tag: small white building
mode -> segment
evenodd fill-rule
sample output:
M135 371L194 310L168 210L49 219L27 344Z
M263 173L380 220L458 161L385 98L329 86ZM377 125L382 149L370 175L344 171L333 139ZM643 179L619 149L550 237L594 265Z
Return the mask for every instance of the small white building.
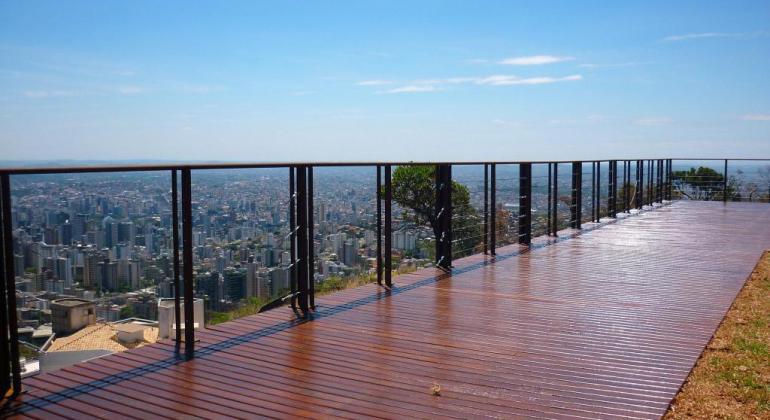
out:
M175 302L173 298L161 298L158 302L158 313L159 339L175 338L176 334ZM204 299L194 299L193 304L193 311L194 329L201 329L204 325ZM180 308L182 336L184 338L184 330L186 327L184 320L184 300L182 299L180 303Z

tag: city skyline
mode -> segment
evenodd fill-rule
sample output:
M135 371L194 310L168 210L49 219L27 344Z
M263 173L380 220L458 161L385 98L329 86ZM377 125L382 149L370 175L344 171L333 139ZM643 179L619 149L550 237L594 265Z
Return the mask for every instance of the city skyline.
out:
M554 4L562 13L528 3L489 2L469 4L459 2L383 3L232 3L213 9L179 3L79 4L4 2L0 7L0 53L0 155L7 160L97 160L348 161L493 159L504 155L509 160L549 159L683 157L765 157L770 155L770 27L770 6L761 1L671 5L667 2Z

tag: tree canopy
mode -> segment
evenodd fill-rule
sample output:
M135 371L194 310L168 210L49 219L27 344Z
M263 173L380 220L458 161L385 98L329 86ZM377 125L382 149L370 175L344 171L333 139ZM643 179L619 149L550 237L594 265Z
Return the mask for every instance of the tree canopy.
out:
M438 223L438 215L435 208L436 189L435 184L436 166L416 165L414 166L400 166L394 170L392 178L392 191L393 199L402 207L412 211L405 213L405 219L413 222L418 225L430 224L436 238L441 236ZM452 196L453 250L454 255L466 255L473 252L475 247L481 242L481 223L477 212L470 204L470 192L466 186L456 181L452 181Z
M713 200L723 200L725 176L712 168L704 167L699 167L696 169L691 167L689 170L673 171L673 179L678 188L678 192L687 197L692 199ZM735 198L737 187L737 179L728 179L727 192L727 198Z

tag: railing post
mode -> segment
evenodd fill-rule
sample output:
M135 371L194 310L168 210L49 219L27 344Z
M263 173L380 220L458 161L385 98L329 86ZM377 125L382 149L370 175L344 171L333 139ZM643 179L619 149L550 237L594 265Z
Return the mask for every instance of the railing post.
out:
M519 166L519 204L518 227L518 242L529 246L531 242L531 201L532 167L531 163L521 163Z
M668 166L669 160L667 159L663 159L663 199L664 201L669 199L668 196L668 180L669 178L668 173Z
M570 226L574 229L581 229L582 209L582 162L576 161L572 163L572 185Z
M313 166L307 166L307 222L308 236L307 240L308 252L307 258L308 274L308 291L309 305L312 310L315 310L315 303L314 299L315 289L315 284L314 237L314 191Z
M297 311L297 295L298 291L297 270L297 240L296 195L296 168L290 165L289 170L289 220L290 260L289 273L290 293L290 305L295 314Z
M3 314L0 320L3 337L2 361L3 367L0 371L3 375L0 399L5 396L8 390L9 373L11 378L10 384L12 389L12 396L18 395L21 391L21 370L19 356L19 346L15 278L13 239L11 210L10 177L8 173L1 173L0 178L0 209L2 229L2 254L3 262L0 268L3 268L4 286L1 291L3 296L0 300L0 309Z
M647 201L648 205L652 205L654 201L654 197L653 166L653 160L648 160L648 170L647 174L648 180L648 188Z
M596 213L597 215L596 207L596 162L591 161L591 166L592 177L591 190L591 221L596 223Z
M558 163L554 161L553 170L553 199L551 204L552 206L552 211L551 215L552 219L551 223L552 233L553 236L558 236Z
M636 184L636 192L638 196L636 205L638 209L644 208L644 160L640 160L636 162L636 176L638 180Z
M496 164L492 163L490 166L490 212L491 210L490 219L490 239L489 250L492 256L496 255L496 240L497 224L496 220L497 216L496 199Z
M649 187L650 194L649 195L649 205L654 205L656 195L655 172L655 160L648 160L648 167L649 171L648 175Z
M594 204L594 208L596 212L596 221L598 222L602 220L602 162L597 160L596 165L596 201Z
M629 195L630 191L629 187L630 179L630 162L624 159L623 164L623 212L628 213L629 211Z
M488 242L489 216L489 178L488 174L489 170L489 165L485 163L484 166L484 210L483 233L483 250L484 254L488 253L489 246Z
M664 162L662 159L658 161L658 200L661 204L663 202L665 193L664 192Z
M658 202L658 196L660 193L660 185L658 177L660 170L660 161L656 159L652 161L652 167L654 171L654 175L650 174L653 178L652 187L652 203L654 204Z
M550 237L551 231L551 213L552 191L552 163L549 162L548 165L547 191L547 212L546 235Z
M445 216L445 231L447 232L446 251L447 260L446 261L446 268L451 268L453 261L453 215L454 211L452 203L453 184L452 177L452 164L444 165L444 206L447 210Z
M669 177L668 166L669 160L664 158L663 163L663 199L664 201L669 199L668 196L668 185Z
M308 284L308 228L307 223L308 219L307 214L307 168L303 165L297 166L297 174L296 178L297 184L296 200L297 206L296 214L297 220L297 254L298 264L297 268L298 304L303 317L307 317L309 313Z
M376 178L376 185L377 213L376 223L377 241L377 262L376 266L377 272L377 281L379 285L382 285L383 279L382 237L382 183L381 166L377 164L376 169L377 173Z
M180 353L182 339L181 320L181 293L183 292L180 280L180 273L179 236L179 230L178 187L178 170L174 169L171 171L172 195L172 238L173 244L174 296L174 303L175 325L176 329L175 336L175 352Z
M436 239L436 265L441 268L447 269L451 268L452 262L452 213L451 196L452 190L451 169L451 165L437 165L435 168L435 189L436 193L435 202L435 207L440 234Z
M724 161L724 166L723 187L723 202L727 203L728 199L727 195L728 187L728 161L726 158Z
M653 202L659 202L660 188L660 160L654 160L653 163L655 171L654 174L654 178L653 189L654 193L653 198Z
M673 169L674 161L670 159L668 161L668 173L666 176L666 193L669 201L673 198L672 183L673 174L674 168Z
M608 162L608 216L614 219L617 215L617 207L616 209L617 201L617 161L613 160Z
M623 205L623 211L627 213L630 209L631 197L630 198L631 192L630 186L631 178L630 180L631 162L629 161L624 161L623 188L624 192Z
M8 305L6 292L7 284L5 265L5 249L4 232L10 227L6 226L2 211L0 210L0 274L2 277L2 282L0 282L0 400L4 399L11 387L11 364L8 317L8 315L11 309ZM0 193L0 208L2 208L3 198Z
M387 287L392 287L392 217L391 213L392 199L391 172L391 165L385 165L384 169L385 185L385 207L384 212L385 222L384 229L385 227L384 238L385 245L384 254L385 262L384 266L385 276L385 283Z
M183 274L184 284L183 288L184 298L184 313L185 323L184 327L185 353L186 359L191 360L194 356L194 334L193 269L192 212L191 183L191 170L188 168L182 168L182 208L183 252Z

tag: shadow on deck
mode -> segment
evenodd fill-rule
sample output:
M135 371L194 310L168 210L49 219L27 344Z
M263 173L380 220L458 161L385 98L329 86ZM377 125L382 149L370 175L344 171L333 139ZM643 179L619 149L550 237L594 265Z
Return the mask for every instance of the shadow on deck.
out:
M175 358L173 343L163 342L25 379L26 391L4 413L21 417L139 417L350 417L489 417L580 418L612 417L658 418L663 415L765 248L770 248L770 208L767 204L696 202L679 202L561 237L556 243L524 251L518 245L499 249L497 258L476 255L457 261L451 277L431 268L396 277L392 293L371 284L317 298L318 312L312 321L298 322L287 307L215 326L195 335L200 338L195 360L187 362ZM433 385L441 386L440 396L431 395Z

